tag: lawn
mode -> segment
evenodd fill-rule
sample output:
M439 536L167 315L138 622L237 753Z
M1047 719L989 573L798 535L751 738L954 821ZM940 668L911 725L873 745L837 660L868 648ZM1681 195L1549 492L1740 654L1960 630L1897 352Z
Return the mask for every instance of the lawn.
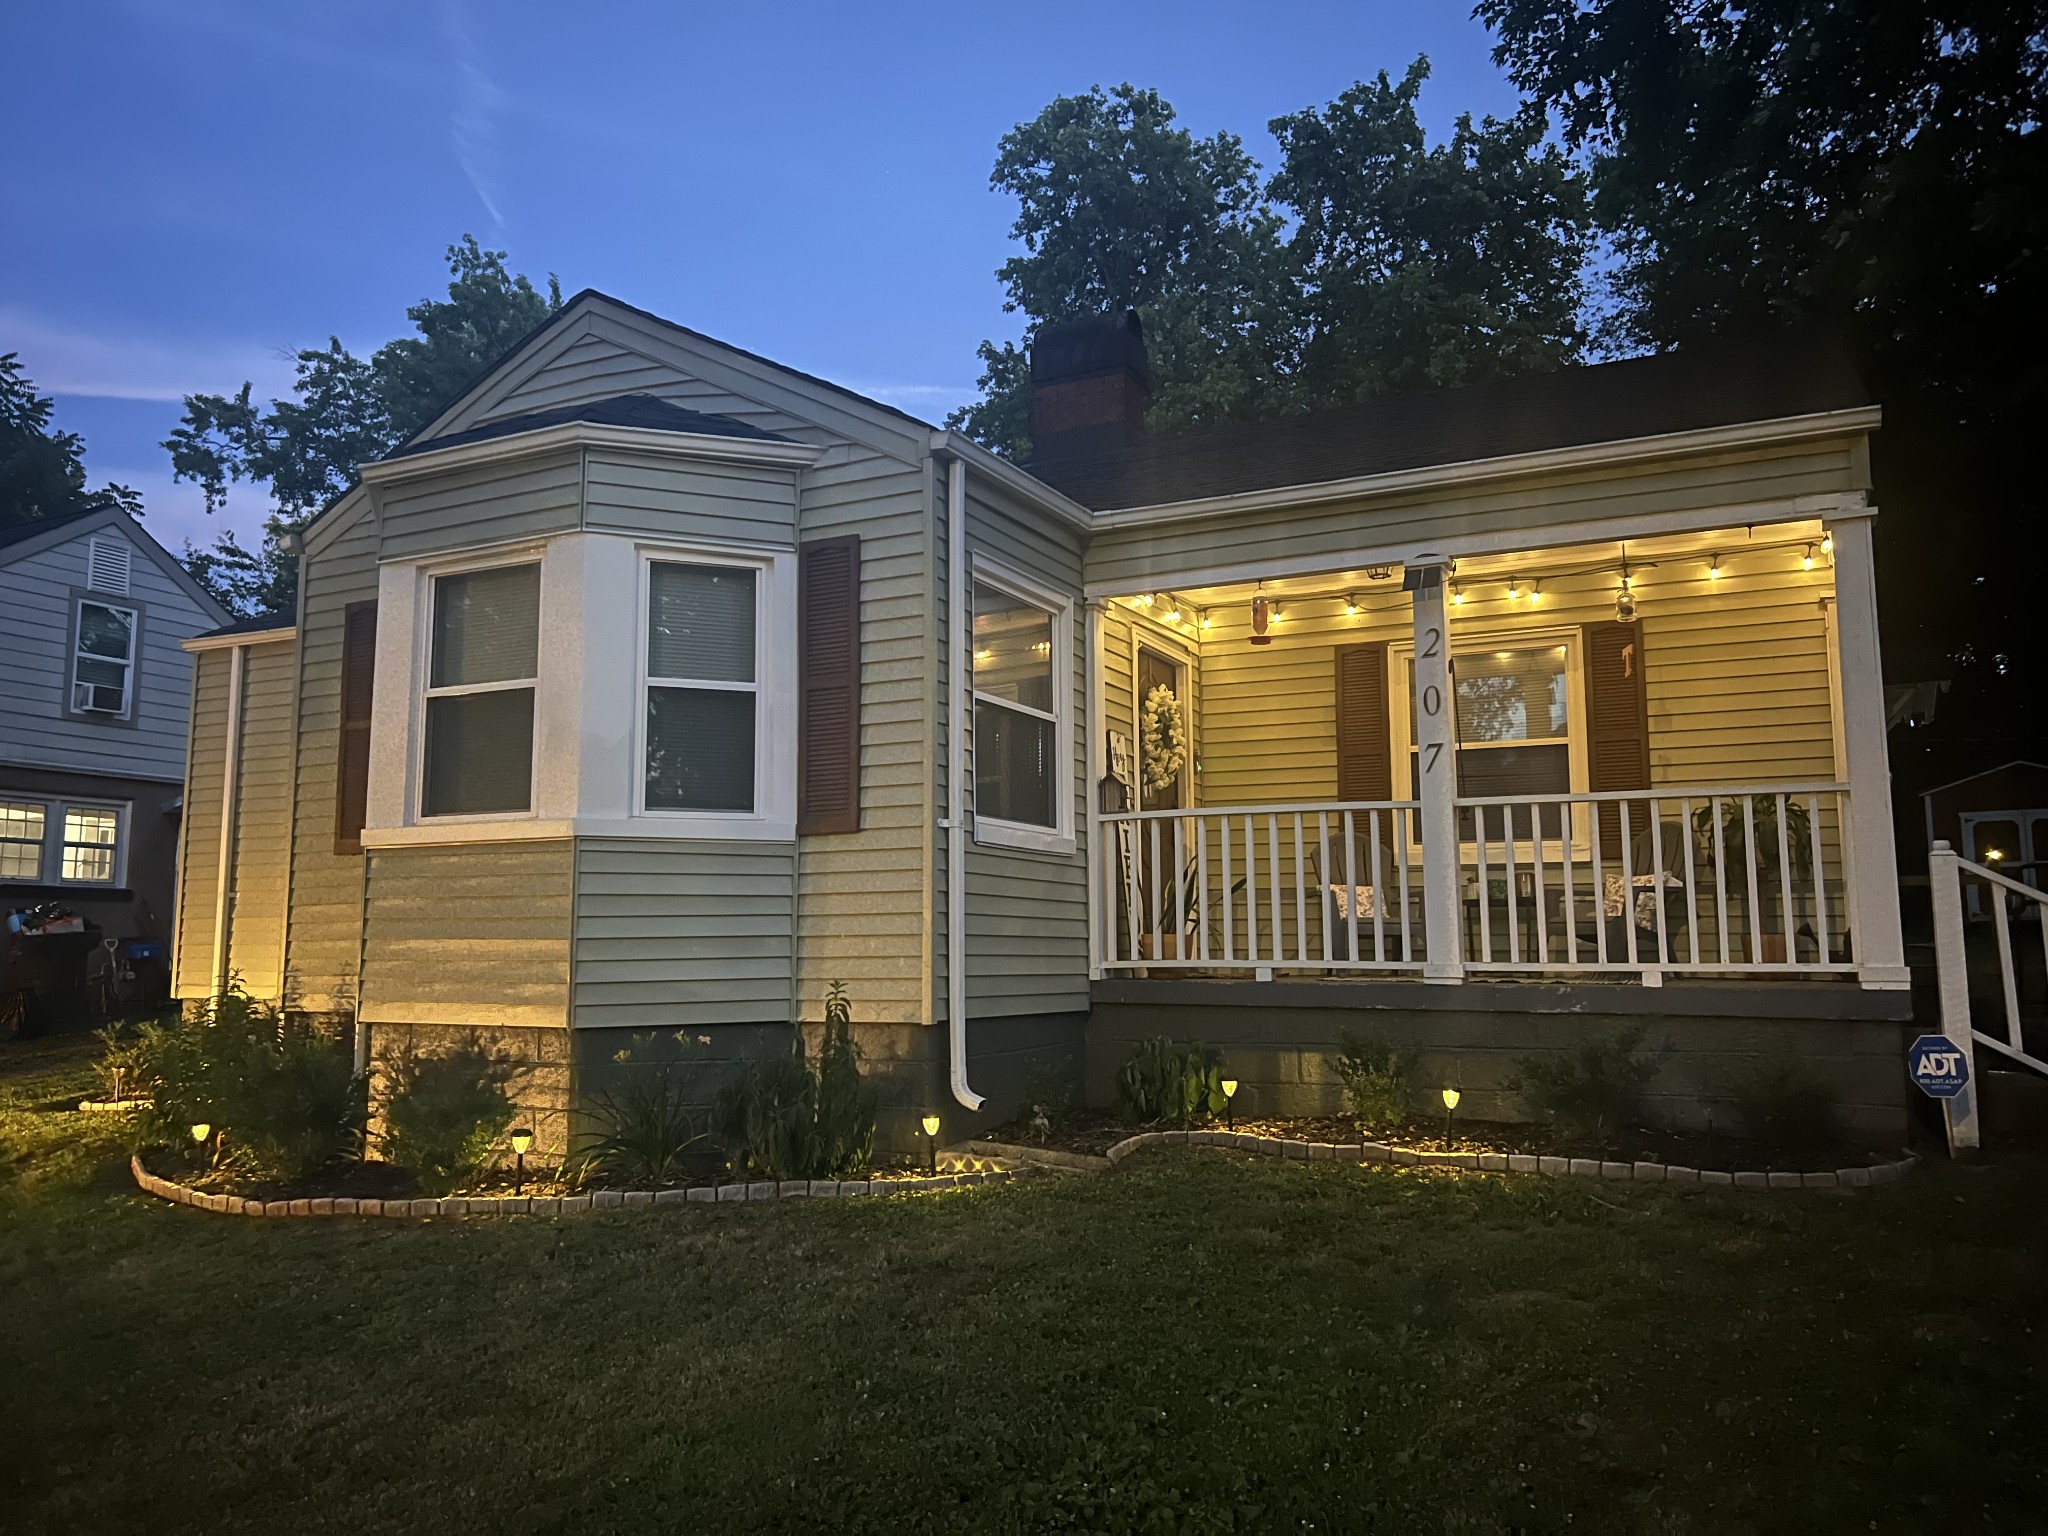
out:
M924 1532L1029 1530L1610 1531L2040 1529L2048 1518L2048 1172L2038 1166L1930 1167L1893 1189L1834 1195L1679 1190L1281 1162L1205 1148L1141 1154L1118 1173L912 1197L459 1222L258 1222L172 1208L131 1188L117 1124L48 1107L88 1086L81 1047L0 1046L0 1530L96 1532L763 1530Z

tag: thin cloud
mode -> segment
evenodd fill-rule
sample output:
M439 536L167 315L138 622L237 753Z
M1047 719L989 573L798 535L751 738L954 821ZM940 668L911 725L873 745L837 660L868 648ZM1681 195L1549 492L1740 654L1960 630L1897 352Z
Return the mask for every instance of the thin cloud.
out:
M22 368L41 393L48 394L176 402L192 392L233 392L245 379L254 383L257 397L268 398L289 392L294 377L290 351L251 345L171 345L134 335L104 336L64 327L23 308L0 307L0 352L19 352Z
M870 398L912 413L927 411L942 413L952 407L969 403L976 398L977 391L973 385L947 385L848 380L845 387Z
M467 28L460 6L451 1L443 6L443 25L460 78L458 101L449 118L452 141L458 163L497 230L502 232L505 222L499 207L497 171L498 120L506 104L506 96L482 66L481 58Z

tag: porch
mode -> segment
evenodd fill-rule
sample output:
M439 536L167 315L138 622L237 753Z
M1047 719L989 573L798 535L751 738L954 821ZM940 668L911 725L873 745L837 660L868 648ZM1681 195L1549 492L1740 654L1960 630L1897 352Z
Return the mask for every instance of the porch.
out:
M1670 977L1755 987L1834 982L1903 988L1866 519L1698 530L1629 540L1393 563L1095 597L1089 658L1091 975L1098 980L1538 980L1662 984Z

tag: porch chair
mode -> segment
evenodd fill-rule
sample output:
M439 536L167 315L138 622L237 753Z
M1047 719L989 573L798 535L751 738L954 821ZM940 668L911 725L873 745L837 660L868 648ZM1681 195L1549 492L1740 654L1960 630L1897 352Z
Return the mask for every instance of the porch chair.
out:
M1385 944L1376 958L1392 961L1405 960L1401 934L1401 892L1399 863L1391 840L1396 834L1391 824L1382 823L1378 870L1373 869L1370 828L1355 825L1353 835L1354 849L1350 869L1360 883L1347 885L1341 834L1331 837L1331 869L1326 872L1320 866L1321 843L1311 844L1307 849L1314 886L1320 894L1323 924L1330 937L1329 953L1332 959L1350 960L1350 912L1356 905L1361 955L1372 956L1373 915L1380 912ZM1409 897L1413 897L1420 881L1420 868L1411 863Z
M1637 960L1652 963L1674 963L1674 943L1685 930L1690 896L1684 877L1685 840L1690 830L1675 819L1662 819L1656 836L1647 824L1632 837L1626 870L1604 869L1601 916L1606 929L1608 963L1628 962L1628 924L1634 923ZM1660 934L1657 927L1657 872L1662 857L1664 931ZM1581 947L1597 953L1596 937L1582 932L1579 936Z

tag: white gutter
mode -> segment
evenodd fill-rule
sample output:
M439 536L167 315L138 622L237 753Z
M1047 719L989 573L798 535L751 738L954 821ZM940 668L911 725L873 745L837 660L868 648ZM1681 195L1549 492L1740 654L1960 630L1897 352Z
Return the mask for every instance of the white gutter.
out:
M231 961L228 930L231 911L231 882L234 847L234 828L241 748L241 723L247 646L238 644L231 648L227 723L221 804L221 825L217 858L217 880L214 910L211 994L216 997L227 990Z
M985 1101L967 1083L966 800L965 790L966 718L971 702L967 670L963 664L962 619L967 610L966 465L964 456L955 450L948 464L947 547L947 607L941 642L947 663L948 699L946 778L947 884L947 1010L951 1091L958 1102L971 1112L980 1110Z
M1084 532L1092 532L1096 524L1095 514L1024 470L961 434L939 429L932 434L931 447L934 452L972 463L978 472L1028 503Z

